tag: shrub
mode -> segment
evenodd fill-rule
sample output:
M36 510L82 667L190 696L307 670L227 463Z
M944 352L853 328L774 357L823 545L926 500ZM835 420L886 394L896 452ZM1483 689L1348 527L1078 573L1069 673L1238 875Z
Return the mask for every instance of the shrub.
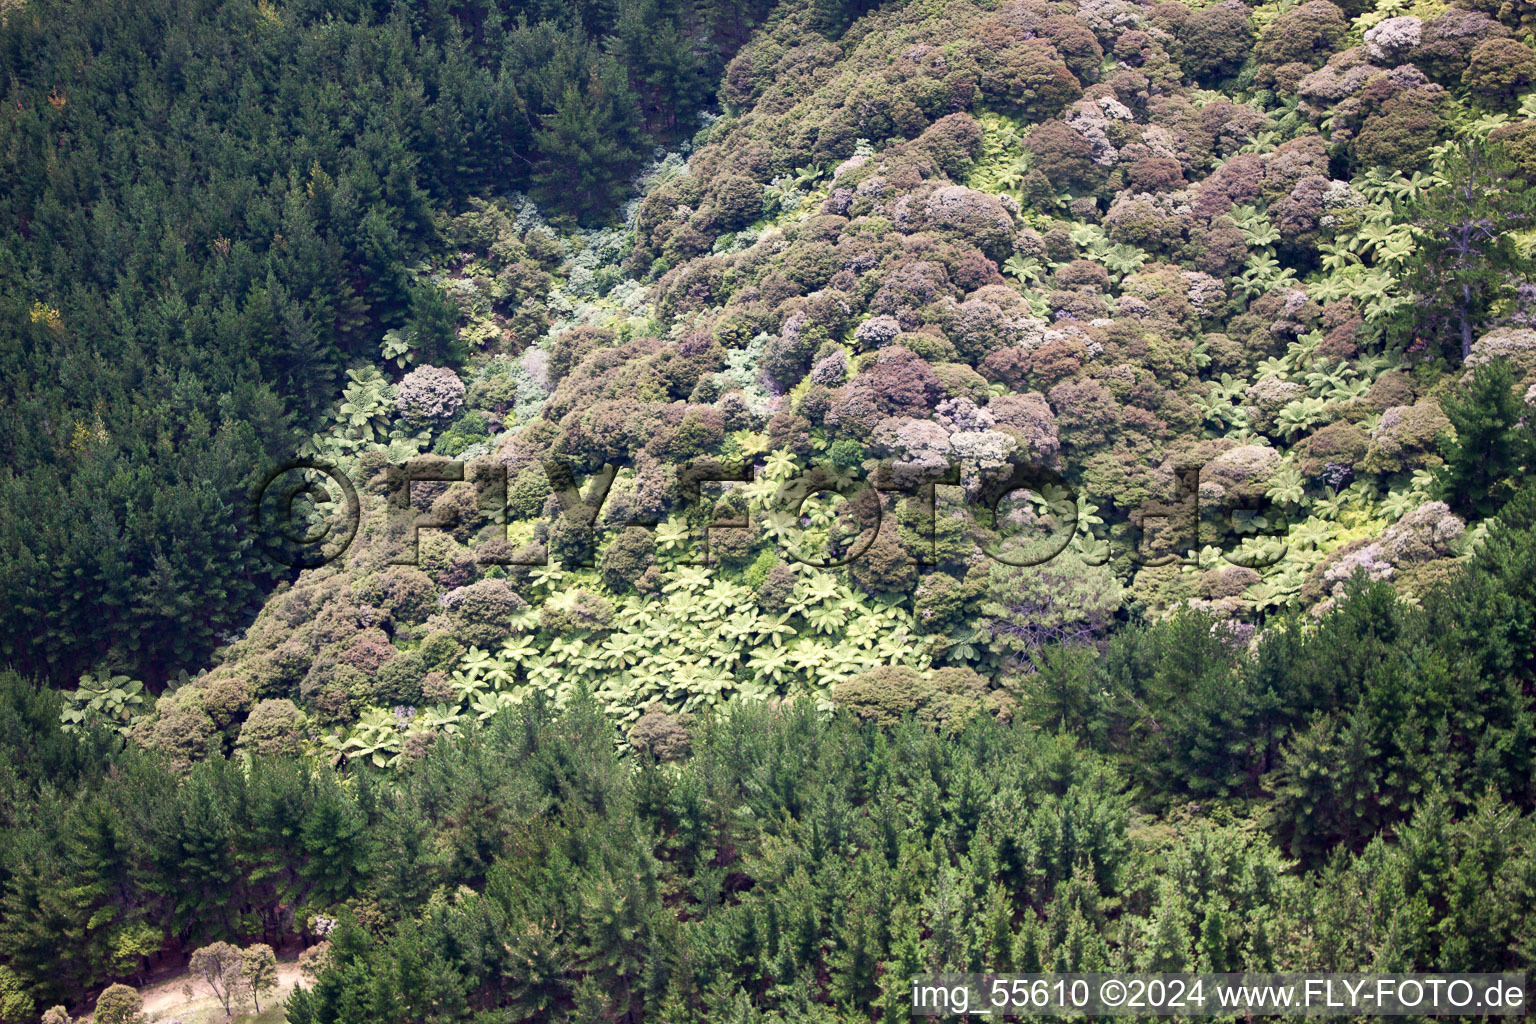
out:
M895 317L887 315L878 315L861 322L854 332L854 337L861 350L867 351L882 348L902 332L902 326Z
M1271 223L1280 233L1281 244L1289 251L1304 251L1316 243L1319 224L1328 211L1328 201L1333 184L1331 180L1321 175L1309 175L1298 181L1289 194L1279 199L1271 205L1268 214Z
M1397 66L1420 44L1422 37L1422 20L1411 16L1400 16L1386 19L1366 31L1363 36L1370 59L1374 62L1388 66Z
M429 672L436 670L448 671L454 668L465 652L465 647L449 632L434 632L427 634L415 651L421 658L423 667Z
M787 450L798 455L807 455L812 451L811 422L805 417L797 414L791 408L785 407L774 414L767 426L770 448Z
M1261 580L1260 574L1252 568L1232 565L1224 565L1203 573L1198 586L1198 594L1203 599L1217 601L1239 597L1245 589Z
M630 526L621 531L609 546L602 559L601 568L604 583L613 593L620 594L632 589L633 585L655 561L655 543L652 531L639 526Z
M920 628L928 632L942 632L965 621L982 589L980 583L968 577L963 581L948 573L935 571L925 574L913 595L914 616Z
M1125 179L1128 186L1137 191L1153 193L1180 190L1186 185L1181 166L1178 161L1165 157L1145 157L1133 162L1125 171Z
M331 942L323 941L303 949L298 958L297 966L301 976L313 983L331 966Z
M1432 86L1405 91L1388 98L1377 113L1367 117L1351 146L1355 162L1362 167L1378 166L1408 169L1418 166L1427 159L1429 151L1438 140L1442 126L1440 107L1443 97L1439 88Z
M759 219L763 214L763 188L761 184L741 175L728 174L719 177L710 189L709 199L716 226L723 231L736 231Z
M1340 421L1321 428L1295 446L1295 450L1299 457L1297 466L1303 476L1313 478L1322 475L1332 467L1360 468L1370 446L1370 439L1357 424Z
M658 708L652 708L641 715L629 732L628 739L631 748L639 754L650 756L660 761L679 761L687 758L691 751L691 743L687 727L687 716L669 714Z
M1104 217L1105 228L1112 241L1137 247L1154 253L1177 254L1188 239L1195 223L1191 208L1174 194L1153 195L1148 193L1122 195L1111 207Z
M947 233L978 248L991 259L1000 261L1012 252L1014 225L1012 216L998 197L957 185L946 185L934 190L921 203L904 197L897 202L895 212L897 225L907 230L922 229Z
M406 374L398 385L397 407L404 416L420 421L440 421L450 419L462 407L466 388L458 374L446 367L423 365Z
M526 609L527 605L503 580L487 579L449 592L443 596L442 603L453 619L455 636L466 645L488 648L505 638L510 632L510 618L513 613Z
M882 528L877 536L849 567L850 577L867 591L873 593L908 594L917 581L917 568L915 561L900 542L894 530Z
M987 694L986 682L972 670L961 668L942 669L926 675L907 666L883 666L834 685L831 694L834 703L862 719L884 725L893 725L909 715L921 722L956 729L983 707Z
M790 596L798 579L797 574L787 565L777 563L772 565L756 592L757 601L761 609L770 614L780 614L787 610Z
M997 430L1010 434L1015 438L1019 455L1032 465L1052 467L1057 464L1061 446L1054 415L1045 397L1037 393L1030 392L1022 394L1005 394L992 399L986 409L994 417Z
M1004 108L1019 112L1034 121L1052 116L1081 95L1081 85L1064 62L1060 60L1054 48L1043 40L1033 39L1020 40L1017 33L1000 25L996 38L974 40L977 61L981 68L980 84L983 94Z
M416 705L423 702L421 691L423 679L427 673L419 649L404 652L384 664L372 680L371 693L374 702L385 706L404 705Z
M822 339L811 333L787 328L784 333L770 340L766 346L759 365L765 374L782 390L790 390L809 371L812 359Z
M1528 186L1536 180L1536 121L1524 119L1499 126L1490 133L1489 140L1499 146L1511 161Z
M1390 371L1379 376L1365 395L1358 401L1358 407L1367 413L1375 412L1380 413L1393 406L1411 406L1415 400L1415 391L1412 379L1408 374L1398 371Z
M904 348L930 363L950 361L960 356L954 345L938 329L926 330L898 335L894 344Z
M1177 32L1177 60L1187 75L1198 82L1208 84L1236 73L1242 66L1253 46L1253 28L1249 8L1236 0L1227 1L1191 11Z
M220 666L187 687L187 691L196 691L198 702L219 729L226 728L250 709L255 699L254 688L250 679L227 666Z
M336 655L338 661L351 666L368 675L374 674L387 662L395 656L396 652L388 637L381 629L370 628L362 631ZM218 721L220 716L210 707L210 712Z
M1504 363L1512 370L1514 381L1522 386L1536 382L1536 330L1522 327L1497 327L1483 335L1474 342L1464 361L1464 369L1471 371L1492 363Z
M458 698L458 694L451 683L449 674L445 671L438 670L427 673L421 680L421 702L430 705L455 702Z
M131 987L123 984L114 984L106 988L98 998L94 1009L93 1020L98 1024L144 1024L143 1000L139 993Z
M1043 33L1051 42L1067 67L1080 82L1090 82L1097 79L1104 56L1103 50L1091 29L1078 16L1061 14L1046 19L1042 26Z
M1035 167L1044 174L1055 188L1086 192L1095 189L1106 174L1105 169L1095 163L1093 148L1085 138L1060 120L1037 125L1027 138L1027 147L1034 159ZM1051 259L1060 260L1063 254L1051 250L1047 240L1047 254Z
M893 724L925 705L933 695L933 685L918 671L906 666L883 666L834 685L831 696L836 704L863 719L886 725Z
M1340 8L1326 0L1307 0L1307 2L1280 15L1263 32L1255 49L1255 57L1260 63L1279 66L1295 62L1317 68L1334 51L1349 28L1348 22Z
M547 605L541 609L539 617L540 627L550 634L566 634L582 630L603 631L610 628L614 611L614 605L604 598L585 590L574 590L571 601L563 608Z
M656 434L646 447L654 456L665 461L682 462L716 450L724 438L725 418L719 410L707 405L686 406L677 403L666 411L662 423L656 425Z
M810 377L814 384L833 389L846 381L848 366L846 354L840 349L838 349L817 360L812 367Z
M1426 399L1411 406L1395 406L1387 409L1370 435L1370 444L1361 464L1363 469L1372 473L1394 473L1407 469L1436 467L1444 463L1441 454L1441 438L1452 432L1451 423L1434 399Z
M184 771L194 762L206 758L210 752L217 730L214 723L194 695L179 692L171 697L161 699L153 716L142 720L133 728L133 739L143 748L166 755L173 769Z
M988 394L988 380L967 364L962 362L942 362L933 367L934 372L939 381L943 394L948 397L967 397L976 402L984 402Z
M905 149L910 152L927 154L949 178L959 180L981 151L983 136L981 127L969 114L958 112L942 117L926 128L920 136L906 145Z
M1513 39L1486 39L1473 47L1461 80L1475 96L1487 105L1500 108L1511 106L1536 78L1536 55L1525 45Z
M1070 452L1082 453L1106 445L1119 423L1119 405L1109 390L1096 380L1065 381L1050 388L1048 395L1051 407L1054 411L1064 447Z
M1448 84L1459 82L1467 67L1470 53L1484 40L1507 38L1512 34L1507 28L1483 13L1458 7L1450 7L1423 25L1420 45L1412 53L1413 62L1433 79Z
M550 347L547 371L551 385L557 384L567 376L571 370L591 353L611 346L616 338L611 330L586 326L578 326L562 332L556 336Z
M1406 514L1383 533L1380 543L1381 554L1395 564L1427 561L1456 555L1456 543L1465 531L1465 522L1453 513L1447 504L1441 501L1428 501Z
M808 293L823 288L840 269L840 255L835 245L825 241L807 241L801 240L792 246L785 254L779 266L779 272L803 292Z
M24 991L21 980L10 967L0 966L0 1024L32 1024L36 1019L36 1008L33 999ZM53 1014L53 1009L43 1016L45 1021ZM68 1021L67 1014L62 1019ZM62 1012L63 1006L56 1009Z
M1241 445L1222 453L1203 465L1200 472L1199 494L1202 505L1215 510L1236 502L1255 499L1262 494L1279 462L1279 455L1274 449L1260 445Z
M390 566L363 579L357 587L357 596L367 604L384 610L392 618L401 624L420 624L436 609L437 589L430 577L414 566Z
M264 756L295 756L301 753L305 719L301 710L288 699L267 699L259 702L252 710L240 732L238 746Z
M1103 266L1092 261L1079 259L1063 265L1055 271L1055 279L1058 287L1069 288L1085 287L1099 291L1108 291L1110 283L1109 273Z
M827 419L828 426L850 430L858 440L866 439L880 420L895 415L924 415L941 396L940 382L930 366L915 354L904 348L892 347L878 353L873 364L838 391Z

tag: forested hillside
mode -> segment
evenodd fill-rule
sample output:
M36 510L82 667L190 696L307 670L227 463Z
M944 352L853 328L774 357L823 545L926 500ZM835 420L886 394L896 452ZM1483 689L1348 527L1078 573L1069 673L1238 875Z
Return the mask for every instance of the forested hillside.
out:
M141 5L39 3L11 9L0 28L0 61L7 75L0 110L0 357L4 362L0 431L0 587L5 655L25 670L71 679L104 657L155 681L197 666L226 632L247 621L271 580L272 565L248 548L245 493L271 462L294 454L293 429L308 430L336 393L346 364L378 360L385 330L404 331L425 360L458 364L465 356L442 285L420 261L441 251L440 225L476 195L524 188L562 218L609 221L651 145L690 133L723 63L769 5L695 6L650 0L590 5L233 4L170 0ZM513 294L535 331L543 329L537 295Z
M1521 3L935 0L875 4L299 7L263 2L199 7L20 6L4 16L4 419L0 517L6 675L0 714L0 1007L69 1007L215 941L306 944L312 977L286 1006L291 1024L444 1021L905 1021L910 976L924 970L1527 970L1536 954L1536 589L1536 331L1529 274L1536 251L1536 21ZM279 563L249 515L252 491L294 456L331 469L357 491L356 538L297 570Z

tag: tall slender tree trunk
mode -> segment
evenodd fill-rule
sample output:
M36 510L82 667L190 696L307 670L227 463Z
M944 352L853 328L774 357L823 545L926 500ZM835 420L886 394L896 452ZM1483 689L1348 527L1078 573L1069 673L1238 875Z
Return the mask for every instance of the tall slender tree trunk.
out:
M1470 317L1471 295L1471 285L1463 284L1463 300L1460 311L1461 345L1463 361L1469 356L1472 345L1472 325Z

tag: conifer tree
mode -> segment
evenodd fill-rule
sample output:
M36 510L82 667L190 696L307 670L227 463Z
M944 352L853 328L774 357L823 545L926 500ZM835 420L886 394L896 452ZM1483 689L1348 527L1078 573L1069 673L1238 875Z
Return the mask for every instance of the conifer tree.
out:
M1514 233L1529 226L1536 214L1533 196L1502 147L1495 144L1467 142L1454 147L1437 174L1442 183L1425 191L1407 210L1415 225L1417 245L1405 280L1419 299L1407 311L1414 329L1433 332L1446 339L1455 338L1462 359L1470 353L1475 336L1497 301L1513 292L1515 283L1528 277L1534 264L1515 246Z
M1512 368L1504 361L1494 361L1477 368L1468 384L1442 399L1441 404L1456 433L1439 476L1442 497L1459 515L1485 517L1493 516L1521 483L1523 463L1531 456L1530 429L1524 429L1525 406L1515 389L1515 377Z

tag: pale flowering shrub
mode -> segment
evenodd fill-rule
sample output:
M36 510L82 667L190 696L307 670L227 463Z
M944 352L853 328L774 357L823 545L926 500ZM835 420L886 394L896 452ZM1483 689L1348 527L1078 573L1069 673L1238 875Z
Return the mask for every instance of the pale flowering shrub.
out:
M1227 292L1225 284L1220 280L1208 274L1197 271L1184 271L1181 275L1187 284L1187 299L1195 311L1202 317L1216 315L1227 301Z
M1386 558L1380 543L1372 543L1342 556L1324 570L1323 581L1325 591L1334 597L1343 596L1347 582L1362 570L1370 580L1390 580L1396 571L1396 567Z
M1409 512L1384 532L1379 545L1382 555L1395 564L1430 560L1455 555L1455 544L1465 532L1465 522L1453 513L1444 501L1430 501Z
M1440 452L1441 438L1454 434L1453 426L1433 398L1427 398L1410 406L1391 406L1385 410L1370 435L1370 444L1361 467L1371 473L1388 473L1415 468L1432 468L1442 463Z
M847 378L848 365L846 356L841 350L837 350L819 360L813 365L810 376L814 383L827 387L835 387L845 382Z
M951 431L982 431L989 430L996 425L996 420L989 410L977 406L971 399L963 397L946 399L939 402L935 410L936 421Z
M891 417L881 421L874 430L870 445L874 451L895 460L886 465L900 487L938 478L948 470L950 463L950 434L943 426L931 420L905 417Z
M973 463L981 470L996 469L1006 464L1008 457L1017 447L1017 441L1008 434L992 430L960 431L950 436L950 449L955 459L968 463Z
M1478 367L1495 362L1507 362L1521 381L1536 381L1536 330L1526 328L1500 327L1486 333L1474 343L1464 362L1468 377Z
M409 418L419 420L445 420L452 417L462 407L465 394L465 384L453 370L443 367L424 365L412 371L401 380L397 389L397 409Z
M1378 63L1393 65L1400 63L1422 40L1422 20L1411 16L1400 16L1386 19L1364 33L1364 41L1371 59Z
M887 315L879 315L870 318L859 325L854 332L854 336L860 347L866 350L881 348L901 333L901 325L894 317Z
M1242 445L1222 453L1201 467L1199 489L1201 502L1216 506L1233 499L1248 498L1261 494L1280 464L1280 455L1274 449L1260 445Z
M998 430L1010 434L1014 439L1021 458L1037 465L1052 467L1058 464L1061 447L1057 426L1051 408L1043 396L1036 393L1000 395L989 402L987 412L993 419Z

